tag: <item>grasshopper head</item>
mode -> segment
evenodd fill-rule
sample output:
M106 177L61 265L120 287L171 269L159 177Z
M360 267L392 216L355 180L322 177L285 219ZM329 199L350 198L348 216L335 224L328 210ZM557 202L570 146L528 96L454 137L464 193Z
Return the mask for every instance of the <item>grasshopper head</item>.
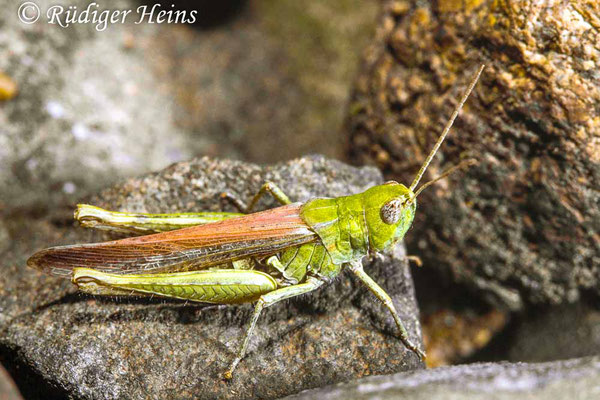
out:
M449 175L461 167L474 164L476 160L466 160L446 171L436 178L424 184L417 190L417 186L449 131L460 110L475 86L485 66L481 65L477 73L467 89L428 156L421 166L409 188L394 181L371 188L363 193L364 215L369 234L369 243L370 249L378 252L384 250L403 238L413 222L416 209L416 198L425 188Z
M416 209L416 198L414 193L404 185L393 181L381 185L373 187L364 192L365 218L369 234L369 242L373 250L381 252L404 238L413 221Z

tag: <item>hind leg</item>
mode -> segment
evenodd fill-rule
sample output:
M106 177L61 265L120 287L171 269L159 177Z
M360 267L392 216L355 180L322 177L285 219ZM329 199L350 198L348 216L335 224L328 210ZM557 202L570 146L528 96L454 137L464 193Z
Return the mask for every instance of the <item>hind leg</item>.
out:
M258 319L263 309L283 300L303 294L314 290L320 287L323 283L322 281L309 277L307 282L275 290L266 294L261 296L257 301L253 315L244 339L236 357L231 364L229 368L224 374L225 379L232 379L234 370L245 355L250 339L253 333Z
M111 211L87 204L78 204L75 212L74 217L83 227L116 232L132 235L138 235L155 233L169 231L199 225L207 224L241 216L242 214L238 213L218 212L178 213L153 214L147 213L135 213Z

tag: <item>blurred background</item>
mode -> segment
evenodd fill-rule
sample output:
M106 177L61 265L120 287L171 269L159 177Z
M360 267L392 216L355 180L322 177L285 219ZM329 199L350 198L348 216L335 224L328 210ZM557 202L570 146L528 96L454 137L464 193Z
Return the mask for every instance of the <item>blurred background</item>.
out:
M19 2L12 2L6 7L0 43L3 53L0 67L18 86L19 96L2 104L1 160L4 166L0 181L3 189L0 200L5 206L27 206L46 207L73 200L122 178L165 167L171 163L201 155L225 157L263 163L271 163L314 152L343 159L345 142L341 129L352 80L358 70L360 54L374 31L378 3L347 0L328 2L311 1L300 4L296 2L231 0L222 2L202 1L173 1L178 10L199 10L195 24L133 24L115 24L98 33L93 24L78 24L63 28L45 23L25 24L15 17ZM110 1L110 9L136 9L141 3L134 1ZM74 0L73 5L83 9L90 2ZM52 2L39 1L40 9L47 9Z
M194 24L115 24L100 32L91 24L74 24L66 28L44 23L24 24L15 15L22 1L6 0L0 15L0 252L12 241L27 241L26 232L13 228L32 219L50 218L57 223L68 224L73 203L123 179L163 168L173 163L204 155L270 165L314 152L357 165L376 165L388 179L410 182L479 62L489 64L480 84L431 169L429 177L464 158L475 155L481 163L462 176L455 176L424 195L414 229L408 234L408 251L423 258L424 268L413 270L429 367L477 361L549 361L600 353L600 75L600 16L594 1L543 4L533 1L371 1L349 0L312 1L246 0L213 1L171 0L177 9L199 11ZM146 3L134 0L114 0L102 8L133 9ZM84 9L89 1L71 0L68 4ZM34 2L44 11L54 2L38 0Z

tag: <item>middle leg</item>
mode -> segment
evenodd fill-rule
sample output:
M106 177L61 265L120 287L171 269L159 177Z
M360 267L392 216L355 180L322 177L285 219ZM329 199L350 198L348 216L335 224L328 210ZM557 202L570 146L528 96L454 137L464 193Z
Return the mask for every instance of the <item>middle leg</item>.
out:
M222 198L231 202L241 213L250 213L254 208L260 199L267 193L268 193L283 206L292 203L289 198L277 185L272 182L266 182L253 197L248 205L245 205L239 198L232 194L226 192L222 194Z

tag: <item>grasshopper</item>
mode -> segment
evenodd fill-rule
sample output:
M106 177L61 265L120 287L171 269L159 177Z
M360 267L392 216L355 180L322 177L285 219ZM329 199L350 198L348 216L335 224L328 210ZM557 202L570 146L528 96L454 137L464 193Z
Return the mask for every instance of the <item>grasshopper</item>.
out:
M28 265L54 275L69 277L82 292L101 295L152 295L215 304L235 304L256 302L254 312L241 345L223 378L231 380L235 368L243 358L262 310L284 300L313 291L330 282L345 268L355 275L383 304L393 316L402 343L423 360L426 355L410 339L389 295L364 271L361 261L364 257L384 252L403 238L411 225L416 211L416 198L428 186L472 161L462 162L415 190L424 173L446 136L482 72L482 65L468 87L439 138L409 187L393 181L372 187L362 193L336 198L317 198L304 203L294 203L273 183L265 183L247 205L231 195L223 195L240 209L241 213L225 213L135 214L109 211L89 205L79 204L74 216L83 226L142 235L108 242L52 247L36 253L27 261ZM261 197L268 193L283 205L262 212L250 213Z

